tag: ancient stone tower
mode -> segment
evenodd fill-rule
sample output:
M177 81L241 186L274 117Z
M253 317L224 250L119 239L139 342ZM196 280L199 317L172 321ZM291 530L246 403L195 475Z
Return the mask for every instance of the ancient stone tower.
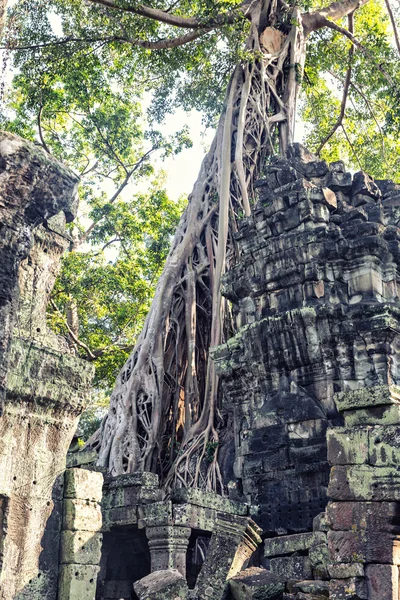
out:
M400 213L400 187L389 181L374 181L362 171L352 175L341 162L326 165L297 144L291 147L287 157L270 163L258 184L258 203L253 216L243 220L236 237L241 261L224 277L223 292L231 302L237 325L237 334L212 352L221 382L221 409L226 427L220 452L226 487L225 497L192 489L162 490L154 473L140 473L111 477L97 466L93 450L69 454L65 470L65 456L91 381L92 369L69 352L67 345L46 329L45 309L57 270L57 260L69 240L63 225L73 217L74 177L39 149L5 133L0 139L0 369L3 413L0 419L0 600L102 600L394 600L399 598L400 532L400 394L399 381L400 305L398 288Z

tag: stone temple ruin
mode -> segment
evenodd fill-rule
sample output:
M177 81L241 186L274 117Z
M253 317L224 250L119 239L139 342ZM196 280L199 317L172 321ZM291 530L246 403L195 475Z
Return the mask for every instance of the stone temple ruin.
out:
M76 178L39 148L5 132L0 137L0 387L2 414L0 418L0 600L398 600L399 596L400 536L400 391L399 384L400 316L398 269L400 262L400 187L389 181L374 181L362 171L352 175L340 161L327 166L298 145L291 146L287 158L274 160L258 183L258 203L253 216L243 220L237 238L241 258L239 264L224 276L223 292L233 305L239 333L212 352L222 384L222 406L232 435L225 438L223 471L229 495L223 497L193 489L176 489L166 498L155 474L145 472L112 477L96 466L94 451L67 452L86 402L93 374L91 366L71 353L67 344L46 328L45 312L60 257L69 241L64 225L73 219Z

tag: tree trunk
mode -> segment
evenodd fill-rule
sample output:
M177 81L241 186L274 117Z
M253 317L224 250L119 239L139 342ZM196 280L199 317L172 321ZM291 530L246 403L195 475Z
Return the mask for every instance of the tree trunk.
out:
M237 65L229 83L224 108L213 144L203 163L188 204L179 225L142 332L130 357L119 375L111 399L110 409L99 430L87 444L98 449L100 466L106 466L114 475L141 470L157 471L169 484L201 487L223 492L218 463L218 383L213 363L209 358L209 348L220 344L232 330L220 291L221 278L226 268L237 259L234 241L237 219L252 213L253 187L267 156L286 149L292 140L297 97L305 56L305 47L300 12L296 7L291 13L279 14L275 1L260 0L251 13L251 30L246 47L250 60Z

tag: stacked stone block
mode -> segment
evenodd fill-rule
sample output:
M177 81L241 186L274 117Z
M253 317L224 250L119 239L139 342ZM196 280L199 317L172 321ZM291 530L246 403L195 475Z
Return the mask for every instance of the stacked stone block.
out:
M328 492L330 499L326 512L327 519L330 529L328 536L330 587L330 597L334 600L345 598L376 600L399 600L400 532L400 397L398 388L384 385L337 394L335 398L338 409L344 414L344 427L328 430L328 457L332 467Z
M238 333L212 353L222 382L224 407L231 417L235 436L234 476L247 501L259 507L258 522L268 536L312 531L313 518L326 508L329 476L326 439L327 427L343 424L333 399L335 392L400 382L399 339L397 324L399 317L399 260L400 187L392 182L374 181L365 173L349 174L341 161L328 165L295 143L289 150L287 158L276 158L265 170L265 178L257 183L259 199L252 216L242 220L236 237L241 261L224 276L222 292L232 302ZM385 413L386 423L397 417L396 407Z
M65 476L63 515L63 529L61 539L60 570L58 600L95 600L97 579L101 554L102 538L102 517L100 504L102 497L103 474L83 469L67 469Z

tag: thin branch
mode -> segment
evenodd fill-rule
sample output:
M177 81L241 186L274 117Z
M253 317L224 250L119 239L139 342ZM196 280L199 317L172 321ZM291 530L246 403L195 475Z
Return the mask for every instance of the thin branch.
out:
M400 53L400 39L397 24L395 20L394 14L390 4L389 0L385 0L385 2L392 26L393 31L397 48L399 55Z
M395 86L394 81L381 64L377 63L372 54L366 47L362 45L356 37L346 29L327 19L324 19L325 26L334 30L340 33L345 36L351 41L353 45L360 49L363 54L373 62L376 67L382 74L386 80L391 86Z
M62 313L55 303L51 298L50 303L53 308L62 319L64 324L67 329L69 334L75 343L75 344L84 349L88 356L91 360L95 360L96 356L87 345L78 338L73 331Z
M42 122L41 124L42 117L43 107L41 104L38 114L38 120L37 118L38 126L38 131L41 142L42 145L45 151L49 154L51 154L51 153L44 139L42 128Z
M371 103L360 88L351 80L350 85L355 91L355 92L359 94L364 101L372 117L376 124L379 131L381 137L382 151L382 157L386 163L385 150L385 143L382 128L374 111ZM342 79L332 71L328 70L328 73L333 77L339 80L342 84L344 83Z
M354 146L351 141L343 124L342 122L341 127L348 143L356 159L361 170L363 170L363 167L357 154L355 150Z
M320 144L317 150L316 154L319 156L322 149L335 133L342 123L345 116L346 107L349 89L351 81L352 67L352 61L354 54L355 47L352 43L349 50L348 61L349 63L345 79L343 93L339 115L334 125L331 130L328 134L323 140ZM351 34L354 30L354 13L351 13L348 17L348 29Z
M165 38L154 41L135 39L123 36L112 36L104 38L81 38L69 37L40 44L36 44L23 46L8 46L0 47L0 49L15 50L30 50L65 45L71 43L89 43L102 42L103 44L115 42L124 43L152 50L161 50L177 48L193 41L205 35L210 32L213 28L205 28L200 31L193 31L187 34L174 38Z
M128 184L132 176L148 158L150 154L156 150L159 146L153 146L150 150L145 153L135 164L133 168L127 171L126 175L123 181L119 187L108 202L108 204L113 204ZM79 245L86 242L90 236L93 230L104 217L102 215L98 220L93 222L79 239Z

